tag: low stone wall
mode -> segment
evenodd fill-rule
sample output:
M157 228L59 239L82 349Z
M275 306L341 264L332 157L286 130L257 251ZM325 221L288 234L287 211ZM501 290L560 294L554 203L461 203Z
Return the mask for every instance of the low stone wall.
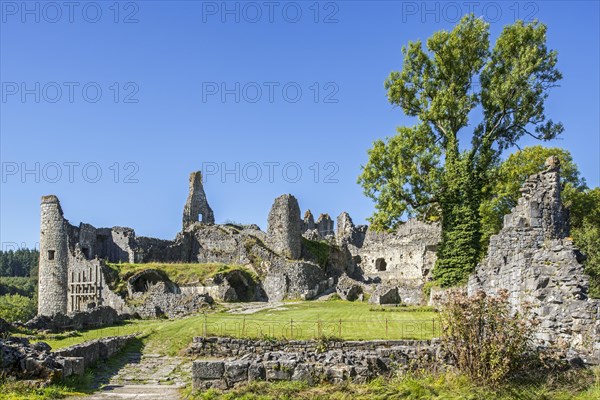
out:
M69 330L80 330L88 328L97 328L112 325L121 320L127 319L129 315L119 315L117 311L108 306L101 306L87 311L77 312L66 314L57 314L51 317L39 315L25 323L25 327L32 329L43 330L47 330L54 333Z
M101 360L107 360L122 349L128 342L137 336L135 333L131 335L109 337L90 341L55 351L53 354L58 357L58 362L63 365L63 377L74 375L82 375L86 369Z
M438 341L397 340L393 341L384 340L374 341L320 341L316 340L298 341L270 341L209 337L197 337L188 349L188 355L213 358L209 360L198 360L193 362L192 377L194 390L203 390L209 388L228 389L247 382L257 380L275 381L288 380L304 381L310 384L322 382L337 383L347 381L362 383L379 376L388 376L399 370L405 370L415 365L444 361ZM214 361L215 357L223 359Z

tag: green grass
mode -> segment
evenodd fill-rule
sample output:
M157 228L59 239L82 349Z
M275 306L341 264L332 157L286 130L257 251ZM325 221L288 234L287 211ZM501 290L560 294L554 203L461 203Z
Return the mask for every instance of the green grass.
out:
M498 387L492 388L474 384L466 377L449 372L438 374L417 374L387 379L379 378L367 384L323 384L311 387L302 382L270 382L256 381L226 392L212 389L202 392L193 392L189 386L183 393L186 399L209 400L310 400L324 399L351 400L460 400L596 400L600 398L600 368L588 370L576 370L554 374L532 380L512 381ZM89 389L81 386L92 383L95 370L88 370L85 375L74 380L52 385L42 389L32 389L22 382L0 382L0 399L16 400L27 399L59 399L71 395L78 395L90 393Z
M519 382L513 381L496 388L484 387L474 384L466 377L452 373L411 375L386 380L381 377L367 384L356 384L346 383L337 385L325 384L311 387L301 382L254 382L225 393L212 389L200 393L193 393L188 389L185 394L190 398L200 400L258 400L327 399L350 400L392 400L396 399L425 400L459 400L507 400L511 399L528 400L596 400L600 398L600 380L591 370L580 370L540 378L533 381Z
M177 320L133 320L121 325L79 332L72 336L62 335L39 337L55 349L102 337L140 332L149 336L147 340L155 342L165 354L176 354L187 347L194 336L220 336L266 338L307 339L325 337L334 337L347 340L394 339L429 339L433 337L434 319L437 326L437 315L431 311L400 313L371 312L369 304L343 301L311 302L284 303L280 310L271 309L245 315L216 312L211 314L191 316Z

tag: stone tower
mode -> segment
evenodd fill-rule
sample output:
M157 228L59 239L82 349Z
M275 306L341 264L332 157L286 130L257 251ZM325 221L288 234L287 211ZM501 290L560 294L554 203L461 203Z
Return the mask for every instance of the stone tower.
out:
M67 313L68 293L68 262L67 225L58 198L53 195L41 197L41 219L40 242L39 271L38 306L38 315L52 316L58 313Z
M202 223L210 224L214 224L215 222L214 214L208 203L202 184L202 175L200 171L190 173L189 184L189 194L184 208L183 217L183 230L184 230L191 225L199 221L199 215L202 214Z

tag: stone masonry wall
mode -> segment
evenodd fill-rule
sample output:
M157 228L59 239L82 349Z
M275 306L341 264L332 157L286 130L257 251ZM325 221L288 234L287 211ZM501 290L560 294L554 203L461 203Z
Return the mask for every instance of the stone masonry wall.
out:
M106 306L103 306L85 311L66 314L60 313L56 314L51 317L43 315L38 315L26 323L25 326L30 329L45 330L52 332L60 332L68 330L78 330L103 327L111 325L129 316L126 315L120 315L113 308Z
M404 370L420 364L445 360L438 342L430 341L401 340L395 341L345 341L327 342L310 340L306 341L270 341L209 337L196 337L188 350L190 356L210 357L210 360L198 360L193 363L192 374L193 389L200 390L211 388L226 389L255 380L277 381L286 380L304 381L310 384L324 382L339 383L344 381L365 382L378 376L390 375L399 370Z
M291 195L287 194L276 198L273 204L268 217L268 243L275 252L290 259L294 260L299 258L301 254L302 223L300 217L300 209L296 198Z
M59 200L56 196L42 196L41 207L40 250L39 266L38 307L38 314L51 316L57 313L67 313L68 267L68 229Z
M508 290L511 304L515 310L522 310L525 304L531 304L533 313L541 322L536 333L536 338L540 345L565 344L570 350L570 356L582 358L586 363L598 363L600 359L600 302L587 297L588 277L584 274L579 251L568 236L568 216L560 201L560 175L556 160L550 159L547 163L547 170L530 177L521 189L522 195L517 205L504 220L504 226L499 233L491 238L487 256L469 279L468 290L470 294L480 290L494 294L503 289Z
M60 363L63 364L63 378L72 375L82 375L86 369L99 361L106 360L110 358L124 348L126 344L138 335L132 335L108 337L90 341L55 351L53 354L68 360Z
M203 188L202 179L202 174L198 171L190 174L189 183L189 195L184 208L182 222L183 220L183 231L195 222L199 222L199 216L202 215L202 223L211 224L215 224L215 219L213 211L209 205Z

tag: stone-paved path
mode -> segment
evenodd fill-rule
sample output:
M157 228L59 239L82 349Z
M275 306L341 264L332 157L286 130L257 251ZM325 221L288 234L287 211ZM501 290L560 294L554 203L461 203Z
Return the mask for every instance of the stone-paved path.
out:
M191 383L191 360L184 357L176 357L164 356L161 348L163 344L150 341L143 349L130 349L115 362L111 361L106 365L97 365L95 371L95 385L99 387L98 391L88 396L71 398L71 400L95 400L128 399L165 400L180 399L180 390ZM234 314L251 314L265 310L284 310L288 305L297 303L291 302L281 302L271 303L257 302L255 303L236 303L229 306L228 312Z
M191 381L191 361L183 357L171 357L153 353L150 345L143 349L141 353L135 349L122 355L119 359L119 365L110 365L98 366L95 377L100 387L98 391L89 396L72 399L96 399L100 400L117 399L126 399L163 400L180 399L179 391ZM114 372L118 367L118 372Z

